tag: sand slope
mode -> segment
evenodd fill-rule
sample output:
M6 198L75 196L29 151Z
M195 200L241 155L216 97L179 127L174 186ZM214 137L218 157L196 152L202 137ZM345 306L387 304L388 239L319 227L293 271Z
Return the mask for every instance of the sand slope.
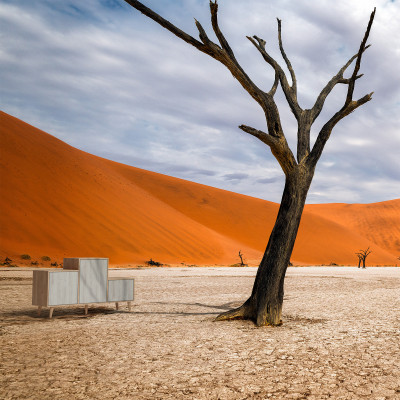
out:
M395 255L400 256L400 199L371 204L342 204L306 205L306 211L317 216L322 216L332 221L336 221L341 225L346 227L374 243L373 247L378 246L386 250Z
M45 255L61 260L65 256L94 256L109 257L111 263L140 263L151 258L164 262L207 263L238 263L237 252L242 250L249 262L257 262L262 255L278 209L277 204L131 167L94 156L74 148L48 134L0 111L1 154L0 159L1 193L0 197L1 257L15 257L26 252L35 258ZM399 247L399 220L400 199L389 202L369 205L328 205L308 206L302 221L293 256L294 261L304 263L355 263L354 251L371 246L370 262L385 264L395 263Z

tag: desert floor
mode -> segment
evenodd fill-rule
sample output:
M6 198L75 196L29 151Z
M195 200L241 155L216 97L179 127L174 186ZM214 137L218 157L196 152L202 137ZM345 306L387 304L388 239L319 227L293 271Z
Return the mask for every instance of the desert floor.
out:
M124 306L117 312L112 304L92 304L88 316L84 315L83 306L60 307L55 309L53 319L48 319L48 308L39 317L31 303L32 269L0 268L0 398L7 399L230 399L400 399L400 268L307 267L287 269L284 308L284 324L280 327L255 327L250 321L213 322L217 314L241 303L251 291L256 269L219 267L197 268L182 268L110 270L110 276L134 276L136 301L130 314Z

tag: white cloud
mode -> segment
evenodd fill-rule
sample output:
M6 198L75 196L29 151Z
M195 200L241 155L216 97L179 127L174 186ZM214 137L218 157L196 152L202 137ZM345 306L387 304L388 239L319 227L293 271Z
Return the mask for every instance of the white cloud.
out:
M283 175L268 148L236 127L243 123L265 130L265 120L260 108L221 65L178 39L119 0L115 1L94 0L57 2L40 0L34 2L3 0L0 4L0 36L3 46L0 52L0 108L86 151L140 167L279 202L283 185ZM364 0L311 3L307 0L270 2L251 0L246 2L220 1L220 24L245 69L258 85L267 90L273 82L273 73L245 36L256 34L267 40L267 47L273 56L280 60L276 31L276 17L282 18L284 46L295 68L299 84L299 99L303 107L311 106L322 87L357 50L373 7L378 6L371 37L372 46L365 54L361 69L365 76L357 82L357 97L374 91L373 100L339 123L335 129L318 166L308 202L374 202L399 197L400 171L399 151L400 145L400 77L397 70L400 63L400 44L397 38L400 7L398 2ZM148 5L194 36L198 34L192 17L198 18L212 38L207 0L176 1L142 0ZM313 139L320 126L342 105L346 87L336 88L315 125ZM295 150L296 124L282 94L276 95L289 143Z

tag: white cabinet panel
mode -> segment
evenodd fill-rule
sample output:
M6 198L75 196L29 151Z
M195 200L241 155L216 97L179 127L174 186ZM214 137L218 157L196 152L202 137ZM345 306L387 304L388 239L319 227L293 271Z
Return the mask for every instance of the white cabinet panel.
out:
M77 304L78 300L78 271L50 271L49 274L49 287L48 304L49 306L58 305Z
M86 303L107 302L107 289L108 267L108 259L80 259L79 274L79 303Z
M112 302L127 301L132 301L134 297L134 279L126 279L117 278L108 280L108 302L114 301Z

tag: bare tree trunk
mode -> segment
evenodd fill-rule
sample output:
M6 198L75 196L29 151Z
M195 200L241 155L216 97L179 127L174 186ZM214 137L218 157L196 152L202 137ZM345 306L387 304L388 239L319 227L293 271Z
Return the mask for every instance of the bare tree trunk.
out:
M279 212L266 249L258 269L251 296L241 307L224 313L217 317L217 320L224 320L244 318L253 320L257 326L268 325L277 325L281 324L282 307L284 294L284 279L287 270L297 234L304 206L313 175L313 171L309 171L300 165L291 175L287 176Z
M243 266L245 266L243 259L243 256L240 250L239 251L239 256L241 261L240 265Z

